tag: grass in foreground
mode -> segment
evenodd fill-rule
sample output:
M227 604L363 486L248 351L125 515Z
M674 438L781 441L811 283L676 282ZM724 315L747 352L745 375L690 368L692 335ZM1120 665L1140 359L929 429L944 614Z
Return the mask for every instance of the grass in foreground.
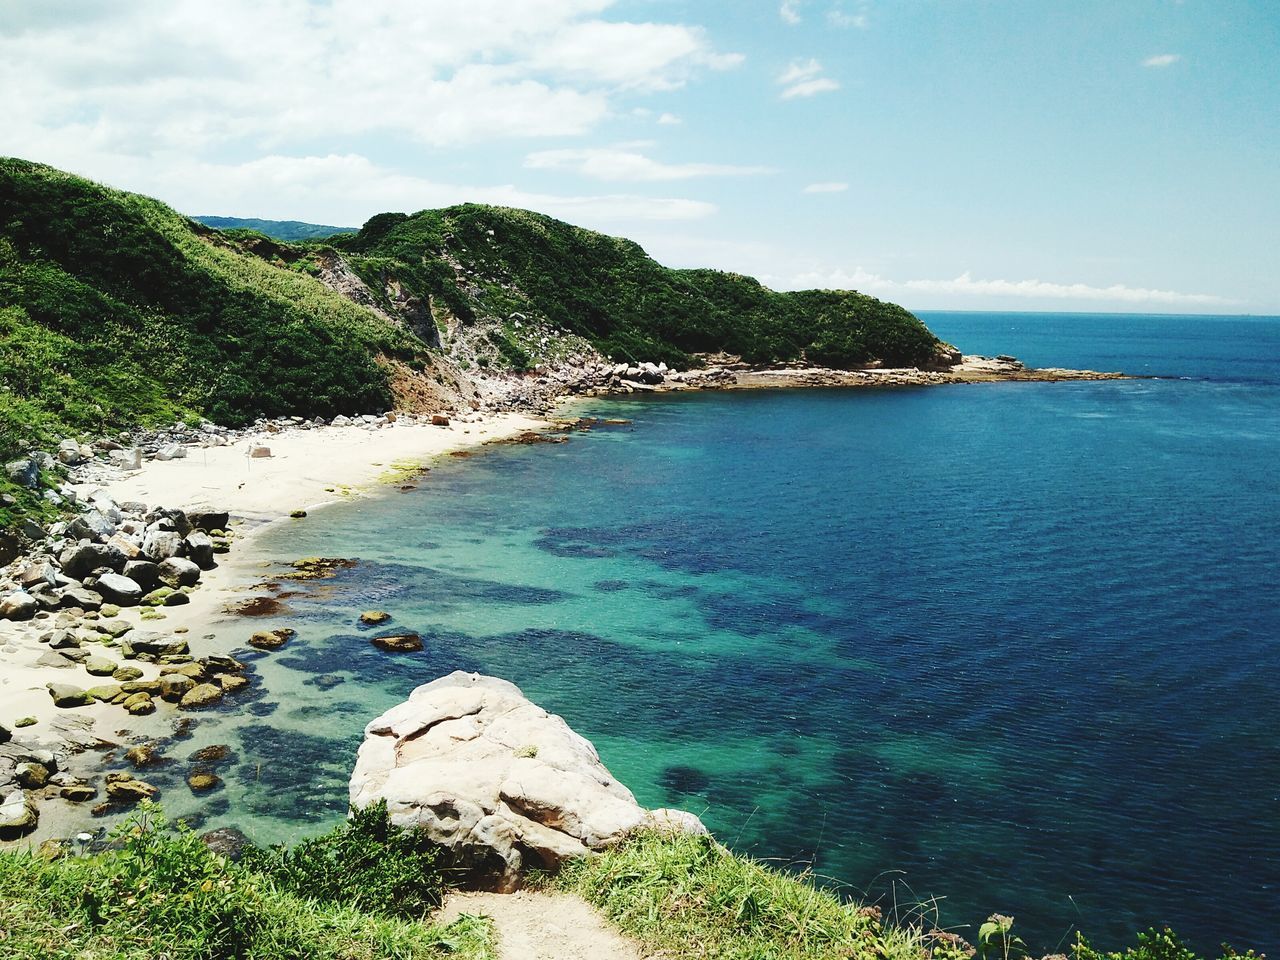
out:
M667 836L647 832L590 860L577 861L548 883L557 889L577 894L601 909L613 925L665 960L964 960L1027 960L1032 955L1027 945L1012 931L1013 919L995 915L982 925L973 946L945 932L881 921L879 912L847 903L810 882L732 853L709 837ZM1072 960L1203 960L1169 929L1139 934L1135 945L1116 952L1098 951L1081 935L1071 949ZM1252 951L1239 953L1224 945L1220 955L1224 960L1264 960Z
M466 917L446 928L395 915L399 903L414 917L439 900L439 871L424 870L423 854L384 846L388 870L380 871L376 820L342 826L327 836L303 845L298 855L267 851L247 865L232 864L215 855L190 831L165 832L163 818L151 808L124 826L119 847L93 856L49 860L23 852L0 852L0 956L17 960L152 960L158 956L174 960L303 960L431 960L448 957L464 960L490 960L494 956L487 922ZM406 884L413 884L418 896L405 898Z
M837 958L916 960L930 955L920 931L884 925L875 912L847 903L807 882L729 852L709 837L665 836L648 832L593 859L574 863L551 882L559 889L578 894L601 909L612 922L646 948L674 959L715 957L724 960L833 960Z

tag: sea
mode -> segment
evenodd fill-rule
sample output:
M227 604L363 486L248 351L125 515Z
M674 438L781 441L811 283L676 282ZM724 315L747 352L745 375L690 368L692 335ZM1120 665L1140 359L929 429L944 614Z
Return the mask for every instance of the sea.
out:
M1126 371L1135 380L675 394L579 402L572 414L629 421L569 434L567 442L495 446L441 463L379 496L334 505L267 530L250 549L264 562L313 555L359 559L333 579L289 587L283 616L221 625L217 633L252 662L258 690L238 708L202 715L189 745L231 744L223 789L197 800L181 785L182 767L156 773L170 811L205 828L236 825L262 844L323 832L346 814L348 778L365 723L423 683L457 669L504 676L595 743L606 765L647 805L693 810L727 846L787 869L809 872L840 895L972 936L990 913L1009 914L1035 955L1066 951L1080 930L1098 947L1117 948L1145 928L1169 924L1196 947L1280 948L1280 317L921 313L934 332L970 353L1013 353L1029 364ZM421 633L425 651L401 657L375 651L356 617L370 607L393 613L393 626ZM253 629L294 626L299 636L268 655L242 646Z

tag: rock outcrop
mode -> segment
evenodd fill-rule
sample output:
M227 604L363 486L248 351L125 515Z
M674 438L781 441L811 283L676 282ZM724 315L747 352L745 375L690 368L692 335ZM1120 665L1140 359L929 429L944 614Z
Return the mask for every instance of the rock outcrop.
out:
M593 745L570 728L565 721L530 702L515 685L499 678L456 672L415 689L408 699L368 724L350 783L350 802L360 809L385 800L391 823L404 829L420 829L478 869L481 882L507 891L519 886L522 867L554 868L564 861L616 843L638 828L647 826L691 832L706 832L695 816L677 811L646 811L602 763Z

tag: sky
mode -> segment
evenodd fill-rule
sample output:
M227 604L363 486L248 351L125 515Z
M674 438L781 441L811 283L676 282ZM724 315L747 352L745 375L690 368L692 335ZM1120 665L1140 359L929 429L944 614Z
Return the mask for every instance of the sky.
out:
M358 226L375 213L474 201L524 207L635 240L670 266L709 266L754 275L775 288L848 287L918 309L1280 314L1280 0L374 0L0 0L0 153L39 161L161 199L184 212Z

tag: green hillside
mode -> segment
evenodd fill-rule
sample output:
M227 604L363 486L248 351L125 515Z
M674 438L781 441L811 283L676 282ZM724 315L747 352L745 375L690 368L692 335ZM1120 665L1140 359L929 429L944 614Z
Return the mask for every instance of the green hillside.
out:
M9 455L20 437L40 443L70 433L163 422L199 414L224 423L242 423L260 415L351 413L389 406L393 400L379 356L414 360L425 347L371 311L355 305L304 272L247 252L235 239L200 226L155 200L106 188L52 168L15 159L0 160L0 371L0 454Z
M202 215L191 217L196 221L210 227L221 230L251 230L280 241L295 242L327 238L337 234L357 232L355 228L323 225L291 220L287 221Z
M582 335L615 359L663 361L685 368L692 353L726 351L754 364L805 359L841 369L879 359L890 365L925 365L932 361L939 342L918 319L901 307L850 291L773 292L750 277L709 270L673 270L656 263L634 242L580 228L528 211L471 204L414 214L384 214L374 217L355 235L332 239L372 289L386 293L393 286L446 307L464 323L479 318L507 319L515 312Z

